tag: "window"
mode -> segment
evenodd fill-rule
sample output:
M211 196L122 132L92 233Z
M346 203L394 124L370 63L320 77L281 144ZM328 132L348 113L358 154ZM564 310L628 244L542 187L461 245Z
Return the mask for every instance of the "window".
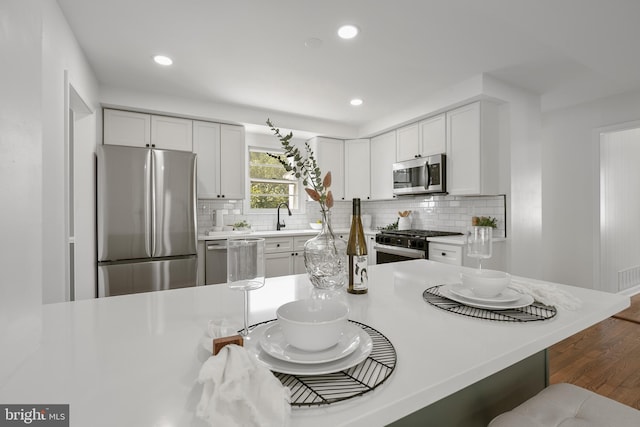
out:
M298 201L299 181L291 174L286 172L281 164L275 159L269 156L266 150L262 150L255 148L250 148L249 153L250 200L250 209L275 209L281 203L287 203L291 209L298 209ZM272 149L268 151L276 154L280 154Z

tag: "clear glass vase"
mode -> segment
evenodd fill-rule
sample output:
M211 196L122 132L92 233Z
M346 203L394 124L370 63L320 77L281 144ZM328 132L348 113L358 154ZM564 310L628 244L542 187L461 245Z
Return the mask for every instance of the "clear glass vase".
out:
M331 214L329 209L321 211L322 219L322 229L318 235L306 242L304 250L304 259L306 270L313 285L318 288L325 289L337 289L343 286L346 282L348 262L346 252L347 243L342 239L335 235L331 227Z

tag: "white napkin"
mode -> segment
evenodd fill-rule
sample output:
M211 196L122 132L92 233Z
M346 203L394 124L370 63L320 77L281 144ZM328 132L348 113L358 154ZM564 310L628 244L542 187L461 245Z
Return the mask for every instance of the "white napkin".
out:
M582 304L582 301L573 295L563 290L552 284L542 283L527 282L520 279L516 279L512 278L511 283L509 287L521 293L530 295L536 300L546 305L553 306L569 310L575 310L580 308Z
M242 347L232 344L222 348L218 354L205 361L198 375L198 381L204 385L202 395L195 414L213 426L237 427L280 426L287 427L290 423L290 390L282 385L280 381L265 367L261 365ZM211 336L209 343L211 349L211 338L236 334L227 326L210 322L208 331Z

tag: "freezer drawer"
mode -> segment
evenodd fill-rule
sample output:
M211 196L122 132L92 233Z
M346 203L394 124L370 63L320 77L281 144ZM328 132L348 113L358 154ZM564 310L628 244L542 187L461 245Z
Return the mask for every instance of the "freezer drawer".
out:
M171 289L196 286L197 266L197 256L165 260L159 260L131 263L117 263L98 266L98 296L102 297Z

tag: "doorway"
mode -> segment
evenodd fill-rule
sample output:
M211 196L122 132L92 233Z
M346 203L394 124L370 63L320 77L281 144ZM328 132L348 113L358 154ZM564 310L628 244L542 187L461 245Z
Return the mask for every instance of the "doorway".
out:
M65 71L65 85L68 89L66 101L65 146L65 233L66 239L65 252L66 268L65 299L70 302L79 299L95 298L95 241L94 164L96 117L95 113L84 101L69 81Z
M600 133L600 222L599 226L600 238L599 283L602 290L610 292L624 292L640 286L640 138L640 122Z

